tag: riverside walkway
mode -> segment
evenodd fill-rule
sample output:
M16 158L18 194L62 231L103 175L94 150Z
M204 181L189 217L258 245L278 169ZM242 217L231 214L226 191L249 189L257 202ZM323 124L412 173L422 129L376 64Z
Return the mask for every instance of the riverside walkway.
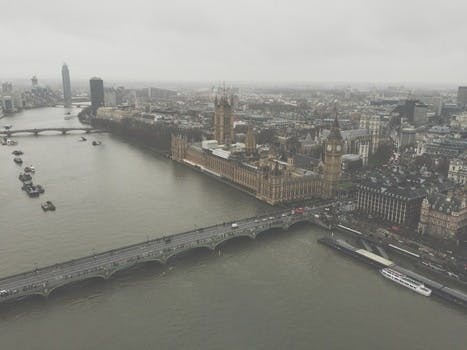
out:
M40 268L11 276L0 278L0 303L32 295L39 295L47 297L54 290L65 285L92 278L98 278L107 279L117 272L145 262L154 261L164 264L172 257L189 250L202 248L213 250L224 242L237 237L247 237L254 239L262 232L272 229L278 229L288 230L292 225L302 222L318 223L317 214L330 204L293 211L289 209L262 216L253 217L233 222L225 223L162 237L88 256Z

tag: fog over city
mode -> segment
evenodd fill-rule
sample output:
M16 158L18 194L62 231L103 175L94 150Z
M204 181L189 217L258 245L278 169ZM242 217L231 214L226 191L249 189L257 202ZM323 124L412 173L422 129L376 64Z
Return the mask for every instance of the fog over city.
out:
M110 79L135 80L231 81L378 82L462 83L461 78L467 76L466 22L467 4L465 0L385 1L359 0L349 1L283 0L250 0L224 1L209 0L187 1L182 0L162 1L137 0L125 2L84 0L77 2L46 0L38 2L18 0L3 2L0 14L0 31L2 35L2 54L0 75L6 78L24 78L36 74L42 78L54 78L60 75L57 68L65 61L71 66L74 79L85 79L94 74Z

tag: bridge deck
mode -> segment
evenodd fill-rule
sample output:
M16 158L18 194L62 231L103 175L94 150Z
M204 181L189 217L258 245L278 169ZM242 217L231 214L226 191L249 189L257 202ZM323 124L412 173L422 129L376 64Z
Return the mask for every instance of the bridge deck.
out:
M109 278L113 273L145 261L157 261L164 263L172 256L187 250L197 248L215 249L221 243L235 237L247 236L254 239L257 234L272 228L281 228L286 229L291 225L303 221L314 221L313 214L324 206L307 210L304 214L293 214L288 210L259 217L254 217L237 221L237 227L232 227L232 223L227 223L167 236L80 258L6 277L0 279L0 302L35 294L46 296L56 288L74 282L94 277Z
M39 134L43 132L51 131L55 131L61 133L67 133L71 131L82 131L88 133L105 132L105 131L97 129L90 127L51 127L49 128L38 128L18 129L0 130L0 135L4 135L9 136L17 134Z

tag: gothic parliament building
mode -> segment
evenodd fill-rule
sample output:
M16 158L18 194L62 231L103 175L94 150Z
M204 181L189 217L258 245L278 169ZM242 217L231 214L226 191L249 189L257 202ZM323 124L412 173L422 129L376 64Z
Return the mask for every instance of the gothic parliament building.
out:
M253 128L249 127L244 144L233 143L234 139L234 131L233 100L225 94L215 98L214 131L214 140L208 140L197 143L189 143L185 137L178 135L172 135L171 148L172 159L200 171L220 179L272 205L317 198L323 198L330 199L336 196L340 182L341 172L341 157L343 153L343 142L337 117L337 113L328 137L324 142L324 155L320 171L314 172L295 167L293 157L289 158L287 162L277 159L274 154L258 154Z

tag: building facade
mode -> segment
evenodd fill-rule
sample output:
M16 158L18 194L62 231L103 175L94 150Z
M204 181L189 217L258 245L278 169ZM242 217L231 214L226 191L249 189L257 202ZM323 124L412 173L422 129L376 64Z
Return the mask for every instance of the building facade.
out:
M360 128L367 129L370 136L369 149L369 154L374 154L379 147L381 141L382 125L382 121L380 116L376 115L369 116L365 115L360 117Z
M459 241L465 234L467 227L467 208L465 195L458 196L435 193L424 199L421 206L421 213L419 227L419 232L423 235L431 236L435 238Z
M458 184L462 184L463 185L467 184L467 164L465 160L460 158L450 159L448 174L448 179Z
M426 194L422 189L416 190L394 187L395 186L386 187L382 184L369 182L357 185L357 210L373 216L378 217L395 224L416 227L419 221L420 213L420 205Z

